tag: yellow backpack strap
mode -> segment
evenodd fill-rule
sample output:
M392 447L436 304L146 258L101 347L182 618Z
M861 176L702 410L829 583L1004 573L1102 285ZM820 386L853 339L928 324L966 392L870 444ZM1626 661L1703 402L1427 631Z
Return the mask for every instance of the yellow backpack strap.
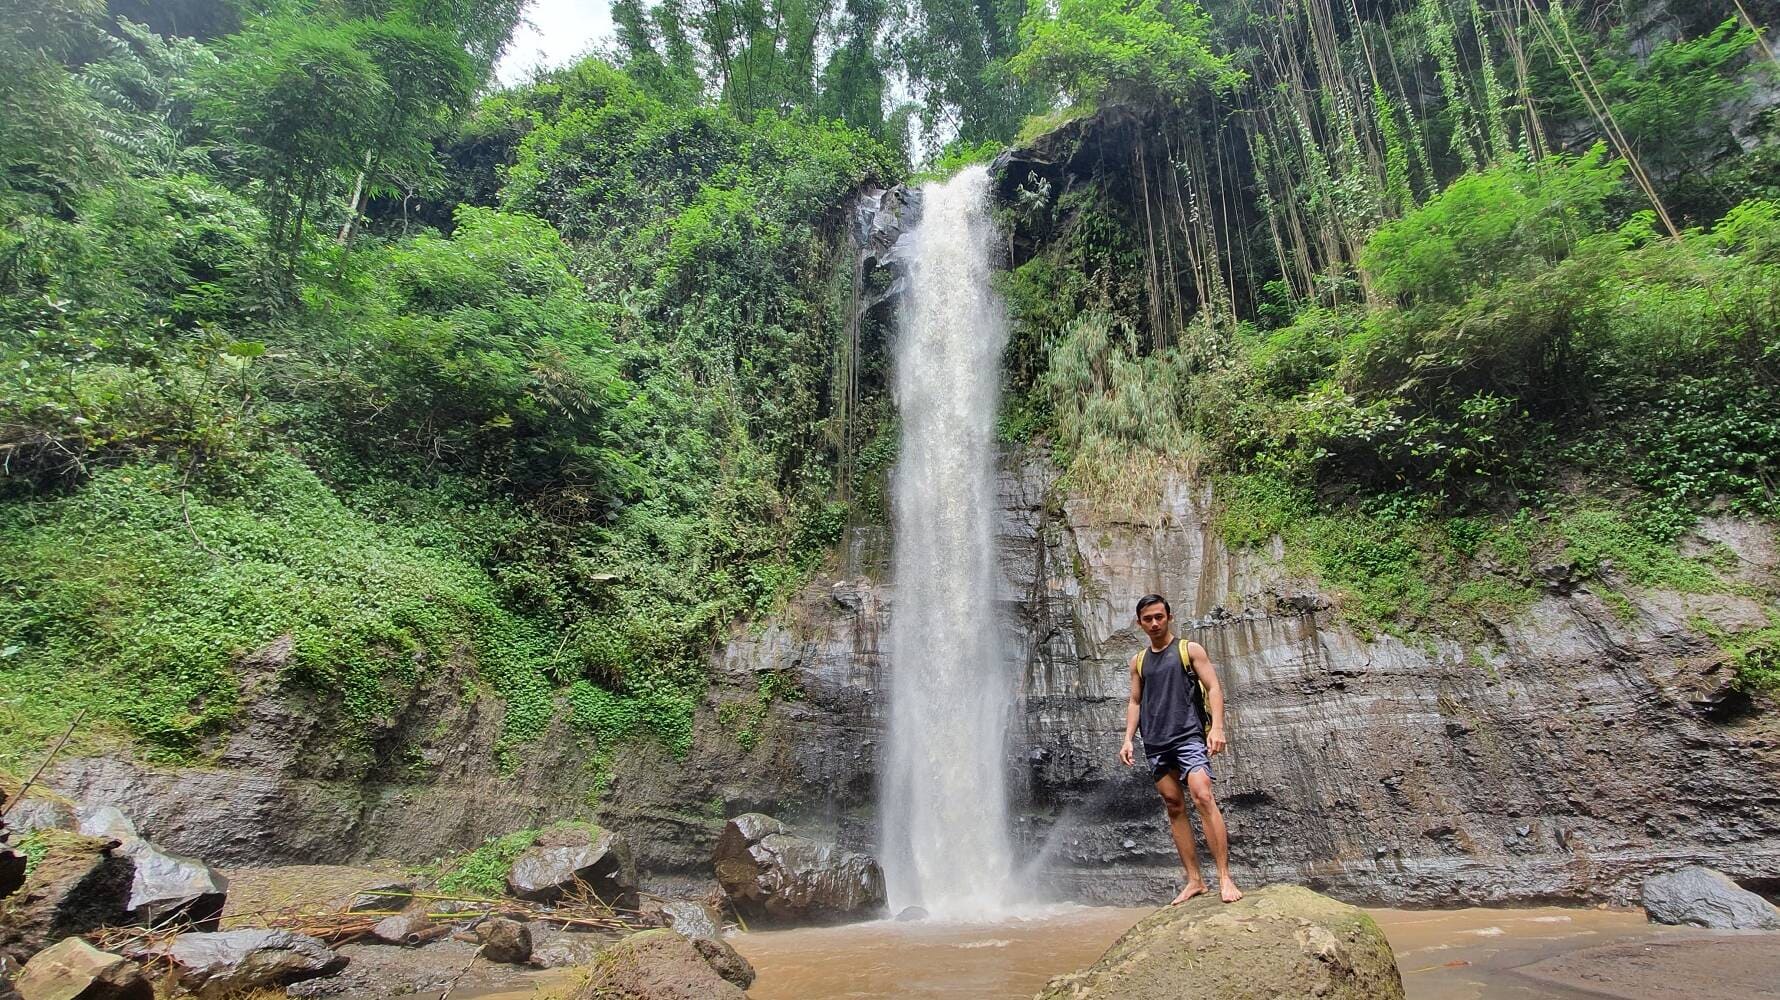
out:
M1201 703L1205 710L1207 716L1206 721L1209 725L1209 708L1207 700L1207 687L1191 664L1190 657L1187 647L1187 640L1180 636L1177 640L1179 647L1179 654L1184 670L1192 675L1198 685Z

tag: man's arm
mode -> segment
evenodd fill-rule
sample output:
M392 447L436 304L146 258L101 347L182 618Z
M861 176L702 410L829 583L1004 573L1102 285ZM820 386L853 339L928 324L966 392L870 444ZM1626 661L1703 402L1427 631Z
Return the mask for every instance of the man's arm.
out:
M1223 728L1224 710L1224 697L1220 681L1207 653L1201 645L1191 641L1188 645L1189 657L1196 676L1205 686L1205 703L1210 715L1209 728L1207 734L1207 748L1210 754L1221 753L1227 746Z
M1119 755L1120 761L1127 766L1134 765L1134 752L1133 737L1138 725L1141 700L1141 672L1138 666L1142 653L1133 658L1129 669L1130 681L1130 691L1127 706L1124 740Z

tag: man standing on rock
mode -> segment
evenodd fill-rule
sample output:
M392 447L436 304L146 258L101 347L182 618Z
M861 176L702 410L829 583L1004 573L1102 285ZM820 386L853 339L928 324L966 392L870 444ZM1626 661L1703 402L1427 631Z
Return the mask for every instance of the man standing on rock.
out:
M1199 867L1191 823L1186 813L1186 796L1192 799L1220 877L1221 899L1228 904L1243 897L1228 871L1226 824L1214 797L1209 757L1226 749L1223 725L1224 701L1220 681L1203 646L1177 638L1172 631L1172 611L1165 597L1152 593L1141 598L1136 605L1136 621L1149 638L1148 648L1135 655L1130 662L1130 686L1124 742L1118 757L1127 767L1134 764L1133 734L1141 729L1147 763L1165 806L1173 840L1186 869L1187 883L1171 905L1177 905L1207 891Z

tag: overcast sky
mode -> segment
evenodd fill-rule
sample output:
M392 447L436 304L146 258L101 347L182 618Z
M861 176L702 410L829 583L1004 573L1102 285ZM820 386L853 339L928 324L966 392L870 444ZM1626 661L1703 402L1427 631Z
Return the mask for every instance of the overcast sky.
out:
M541 64L547 67L558 66L585 52L591 46L609 41L612 37L612 21L607 0L532 0L506 54L497 67L497 75L503 83L512 84L521 81L534 66Z

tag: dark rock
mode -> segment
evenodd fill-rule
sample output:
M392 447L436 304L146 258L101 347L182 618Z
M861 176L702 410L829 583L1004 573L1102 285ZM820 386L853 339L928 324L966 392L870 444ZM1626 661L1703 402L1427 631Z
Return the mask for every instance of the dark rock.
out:
M753 918L784 922L860 919L874 915L885 905L885 887L882 869L872 857L786 833L783 823L762 814L744 814L729 821L719 838L713 859L716 876L737 911Z
M507 878L508 892L521 899L550 903L582 891L589 891L606 905L622 909L636 909L638 900L636 871L628 841L620 833L580 824L566 824L543 831L532 845L515 860Z
M20 973L14 985L22 1000L153 1000L153 987L136 964L120 956L98 950L79 938L70 937L33 956Z
M199 860L165 852L140 836L131 821L115 808L107 806L84 811L80 820L80 833L119 841L118 851L136 862L129 903L132 920L156 927L184 924L201 931L216 931L226 902L228 882L221 874Z
M1757 929L1780 930L1780 913L1762 897L1741 887L1720 872L1701 866L1693 866L1645 880L1641 899L1649 919L1656 923L1693 926L1721 930Z
M720 976L742 990L749 989L756 977L756 973L751 963L725 941L717 937L699 937L690 939L695 949Z
M899 922L908 922L925 920L930 917L930 912L919 906L909 906L904 908L896 914L895 920Z
M746 1000L742 989L720 975L688 939L670 930L658 929L634 934L605 949L589 968L587 981L571 996L571 1000Z
M38 830L37 839L44 854L18 891L8 897L4 910L0 910L0 956L19 964L63 938L81 935L105 925L127 924L134 862L116 851L117 842L58 830Z
M1318 998L1325 1000L1402 1000L1405 991L1389 944L1373 920L1361 910L1297 886L1276 885L1250 891L1240 902L1227 905L1209 895L1159 911L1130 929L1090 968L1053 979L1036 1000L1226 1000L1231 997Z
M496 915L478 924L475 931L477 939L482 945L482 955L490 961L511 964L522 964L529 961L532 954L533 942L530 930L524 923Z
M180 934L171 944L151 949L147 954L170 965L180 987L202 1000L212 1000L244 991L325 976L343 969L348 961L314 938L286 930L243 929L219 932L199 932Z
M0 849L0 899L10 896L24 885L28 860L21 852L10 849Z

